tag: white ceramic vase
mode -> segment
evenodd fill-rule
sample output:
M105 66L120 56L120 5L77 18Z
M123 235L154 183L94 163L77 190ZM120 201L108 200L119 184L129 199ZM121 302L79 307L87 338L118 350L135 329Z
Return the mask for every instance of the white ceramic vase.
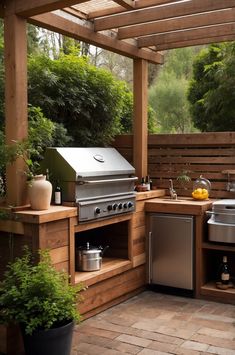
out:
M29 201L32 209L35 210L45 210L49 209L51 201L52 191L52 184L48 181L46 180L46 176L42 175L36 175L33 180L30 186L29 187Z

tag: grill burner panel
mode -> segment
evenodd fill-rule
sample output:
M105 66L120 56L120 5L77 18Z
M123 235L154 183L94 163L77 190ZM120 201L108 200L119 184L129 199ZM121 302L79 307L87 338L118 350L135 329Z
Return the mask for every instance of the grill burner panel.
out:
M134 175L136 170L113 148L95 148L48 148L46 152L43 165L44 169L48 168L53 181L59 180L62 188L63 196L63 201L70 202L74 202L78 207L79 222L85 222L91 220L103 218L109 218L122 213L133 212L135 209L135 199L134 184L137 179Z
M207 223L208 223L209 240L214 242L231 243L235 243L235 199L225 199L227 200L222 200L214 202L212 206L212 212L208 212L211 216Z
M79 208L79 221L81 222L90 220L110 217L127 212L133 212L135 209L135 199L132 195L128 195L124 197L119 197L107 199L102 199L92 200L88 202L81 202L78 204Z

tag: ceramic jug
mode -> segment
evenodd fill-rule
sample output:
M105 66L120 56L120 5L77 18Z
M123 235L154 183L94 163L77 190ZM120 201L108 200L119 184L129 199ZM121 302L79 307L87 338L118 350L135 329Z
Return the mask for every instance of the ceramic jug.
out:
M36 175L32 181L29 187L29 201L32 209L35 210L45 210L49 209L51 201L52 191L52 184L48 181L46 180L46 176L42 175Z

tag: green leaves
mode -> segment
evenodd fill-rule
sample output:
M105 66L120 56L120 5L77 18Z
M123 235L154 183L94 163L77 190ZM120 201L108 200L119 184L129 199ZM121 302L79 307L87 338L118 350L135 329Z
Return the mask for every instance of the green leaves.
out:
M123 131L122 119L131 121L133 102L132 94L125 83L114 78L111 73L103 69L99 69L91 65L86 57L78 57L76 53L72 53L66 55L61 54L58 60L52 60L43 56L32 57L29 61L29 100L32 105L41 107L44 114L54 122L61 123L67 128L68 132L73 138L73 145L78 146L108 145L115 135Z
M155 111L158 127L158 132L163 133L185 133L195 131L189 111L189 106L187 96L188 81L192 74L192 64L193 58L197 49L193 48L182 48L171 50L166 53L165 63L159 71L155 83L149 88L149 102Z
M209 46L207 50L200 52L193 65L194 69L193 71L194 75L189 88L188 97L191 104L191 111L195 125L203 131L235 131L235 93L235 57L234 53L235 49L235 45L232 41L231 43L227 43Z
M17 259L9 265L3 281L0 285L0 318L1 322L8 322L12 321L23 325L27 334L32 334L35 330L42 329L48 329L54 327L59 324L64 322L74 320L80 322L80 315L76 308L76 304L80 301L79 291L83 289L82 285L73 286L69 284L67 274L56 271L51 262L48 251L39 251L40 261L36 264L28 250L27 249L22 257Z

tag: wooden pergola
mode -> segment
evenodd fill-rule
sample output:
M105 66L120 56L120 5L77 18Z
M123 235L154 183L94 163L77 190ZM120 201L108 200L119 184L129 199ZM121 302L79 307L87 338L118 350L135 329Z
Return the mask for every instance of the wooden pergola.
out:
M235 0L113 0L0 0L0 14L4 18L5 48L5 69L6 137L6 142L11 144L13 140L20 140L27 137L28 131L27 104L27 37L26 26L27 22L129 57L133 59L134 71L134 130L133 134L134 164L139 177L147 175L147 76L148 62L162 65L165 50L176 48L227 41L233 41L235 37ZM8 203L12 205L22 205L25 201L25 176L19 173L23 167L23 162L19 160L7 169L7 195Z

